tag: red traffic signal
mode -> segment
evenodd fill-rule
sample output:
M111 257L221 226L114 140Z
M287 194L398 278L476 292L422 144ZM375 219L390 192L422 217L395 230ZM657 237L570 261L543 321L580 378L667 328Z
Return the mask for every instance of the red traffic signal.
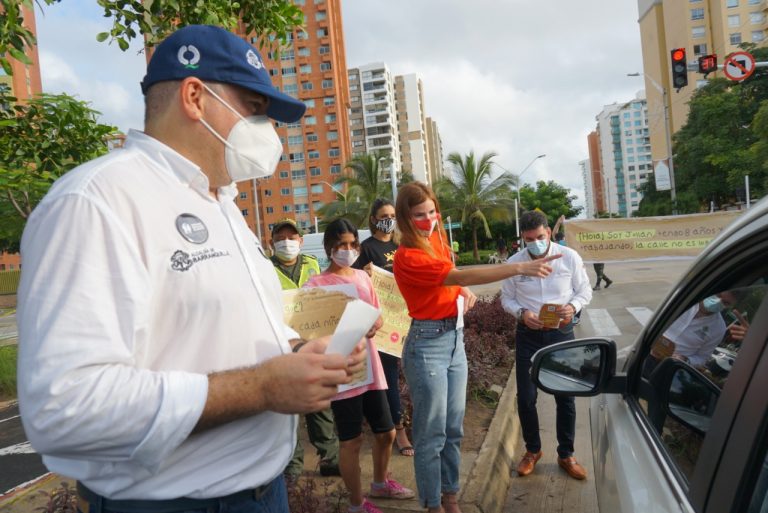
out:
M716 54L711 54L698 57L698 68L699 72L706 75L717 70L717 58Z
M688 84L687 68L686 49L684 48L676 48L671 51L672 84L677 89L684 87Z

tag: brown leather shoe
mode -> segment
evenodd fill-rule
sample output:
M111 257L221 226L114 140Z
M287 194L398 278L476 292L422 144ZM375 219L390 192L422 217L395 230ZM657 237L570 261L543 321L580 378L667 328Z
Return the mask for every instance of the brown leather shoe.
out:
M558 458L558 465L565 470L568 475L573 478L579 480L584 480L587 476L587 472L585 468L576 461L575 457L572 456L567 458Z
M519 476L526 476L532 473L538 460L542 457L542 451L535 453L526 450L526 452L522 459L517 467L517 471Z

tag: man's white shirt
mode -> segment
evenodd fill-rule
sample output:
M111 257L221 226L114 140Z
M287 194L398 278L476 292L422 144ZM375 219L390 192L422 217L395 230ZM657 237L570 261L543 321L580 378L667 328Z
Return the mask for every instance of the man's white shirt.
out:
M96 492L114 499L161 499L185 496L195 498L216 497L264 484L278 476L290 459L295 443L295 416L266 412L190 436L206 402L208 373L255 365L291 350L287 339L295 334L283 325L281 289L272 264L264 255L233 200L237 190L234 185L220 189L218 200L210 196L208 179L197 166L163 144L140 132L130 131L124 148L81 166L59 179L29 218L22 241L23 272L19 292L19 395L22 420L30 441L51 471L77 479Z
M501 300L503 308L508 312L516 316L520 309L526 309L538 314L543 304L556 304L561 305L572 304L578 312L592 300L592 289L581 258L576 251L551 241L546 256L562 254L561 258L551 261L552 273L545 278L517 275L502 281ZM507 259L507 263L518 263L529 262L533 260L528 250L524 249Z
M705 364L717 346L723 339L727 331L727 326L722 316L718 313L696 316L700 309L700 302L687 310L667 328L662 336L675 343L675 353L686 357L692 366L701 366Z

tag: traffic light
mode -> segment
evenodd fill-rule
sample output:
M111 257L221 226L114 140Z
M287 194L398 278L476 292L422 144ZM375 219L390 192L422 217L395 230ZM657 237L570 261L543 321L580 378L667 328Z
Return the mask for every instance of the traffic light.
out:
M684 87L688 84L687 68L686 49L684 48L676 48L671 51L672 82L672 84L677 89Z
M717 58L716 54L712 54L708 55L703 55L698 58L698 71L706 76L709 73L713 72L717 70Z

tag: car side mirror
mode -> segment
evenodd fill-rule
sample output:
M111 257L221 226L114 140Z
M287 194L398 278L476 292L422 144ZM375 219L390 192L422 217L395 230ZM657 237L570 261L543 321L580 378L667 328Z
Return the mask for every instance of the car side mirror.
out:
M548 393L571 396L593 396L605 391L615 374L616 354L616 344L610 339L592 338L564 342L545 347L535 353L532 360L531 376L536 386Z
M720 393L720 388L699 371L682 361L672 358L666 358L654 370L649 379L651 385L659 395L659 403L664 413L672 418L687 428L703 436L707 433ZM663 422L657 422L659 431ZM649 411L649 416L653 420L654 415Z

